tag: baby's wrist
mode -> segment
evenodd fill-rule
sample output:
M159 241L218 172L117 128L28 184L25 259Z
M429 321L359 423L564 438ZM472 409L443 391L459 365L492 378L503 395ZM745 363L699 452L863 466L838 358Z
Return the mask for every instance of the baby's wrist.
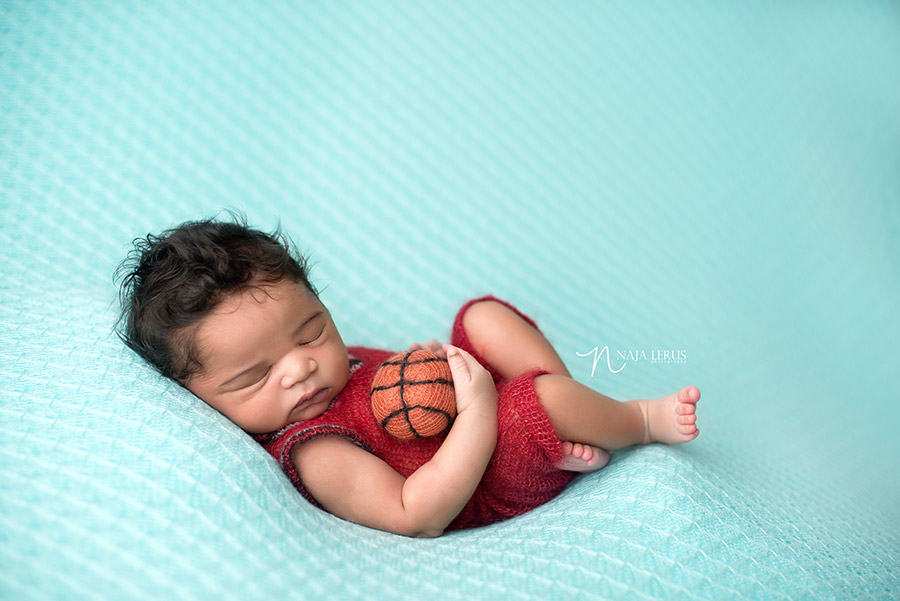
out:
M497 406L496 399L492 399L488 397L477 402L472 402L463 407L458 408L458 414L456 419L459 420L461 416L465 416L466 420L497 421Z

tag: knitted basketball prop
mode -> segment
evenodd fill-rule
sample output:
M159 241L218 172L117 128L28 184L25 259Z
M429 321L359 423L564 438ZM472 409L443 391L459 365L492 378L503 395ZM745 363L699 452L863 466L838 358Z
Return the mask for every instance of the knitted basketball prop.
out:
M385 361L375 374L371 390L371 407L376 420L392 436L404 440L437 435L445 431L456 416L456 403L451 371L447 360L428 350L417 349L397 354Z

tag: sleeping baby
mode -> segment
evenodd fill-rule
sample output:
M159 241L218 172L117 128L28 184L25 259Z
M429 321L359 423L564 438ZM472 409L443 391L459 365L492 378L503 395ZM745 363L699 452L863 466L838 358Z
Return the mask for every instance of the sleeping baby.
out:
M165 232L136 240L133 251L120 267L122 311L120 335L126 344L165 376L176 381L255 438L276 459L301 495L336 516L370 527L408 536L438 536L447 530L481 526L519 515L557 496L576 473L601 469L609 460L609 451L656 442L679 445L697 438L696 407L701 392L693 385L659 398L618 402L574 380L535 322L509 303L489 295L463 303L453 322L449 345L432 340L411 347L431 350L449 362L458 414L446 434L403 441L389 435L372 416L369 397L372 378L392 351L346 345L308 276L307 265L285 235L251 229L240 216L229 221L209 220L185 223Z

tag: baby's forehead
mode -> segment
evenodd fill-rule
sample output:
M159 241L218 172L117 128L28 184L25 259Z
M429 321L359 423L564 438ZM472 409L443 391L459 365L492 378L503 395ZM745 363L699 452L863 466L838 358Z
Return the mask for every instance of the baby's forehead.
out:
M273 311L283 308L298 310L322 306L316 295L302 284L283 279L271 284L256 284L243 287L239 289L224 292L207 317L231 313L238 311L247 304L252 305L258 305L262 312Z
M224 296L214 309L200 321L195 333L195 339L200 361L206 367L212 367L221 360L239 360L242 356L256 352L258 346L265 346L266 338L287 328L295 328L297 324L325 310L315 295L303 286L292 282L280 282L274 285L249 287Z

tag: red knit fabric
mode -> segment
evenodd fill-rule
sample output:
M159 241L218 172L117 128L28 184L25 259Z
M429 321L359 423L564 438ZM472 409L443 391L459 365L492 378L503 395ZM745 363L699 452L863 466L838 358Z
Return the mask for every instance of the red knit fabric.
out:
M456 315L450 343L469 352L493 375L498 392L498 442L483 478L469 502L449 526L448 530L481 526L519 515L552 499L568 484L574 473L557 469L555 465L562 457L559 440L539 402L533 384L533 378L545 372L537 368L506 381L473 350L462 328L462 316L472 304L485 300L494 300L507 306L536 328L535 323L507 302L488 296L467 302ZM325 413L314 419L290 424L277 432L255 437L280 464L296 488L311 502L318 505L303 485L301 476L293 466L291 455L295 446L320 436L331 435L343 436L382 459L406 478L431 458L443 442L445 435L402 441L392 437L378 425L371 412L369 401L369 388L377 368L395 352L361 347L349 347L352 375L347 385Z

